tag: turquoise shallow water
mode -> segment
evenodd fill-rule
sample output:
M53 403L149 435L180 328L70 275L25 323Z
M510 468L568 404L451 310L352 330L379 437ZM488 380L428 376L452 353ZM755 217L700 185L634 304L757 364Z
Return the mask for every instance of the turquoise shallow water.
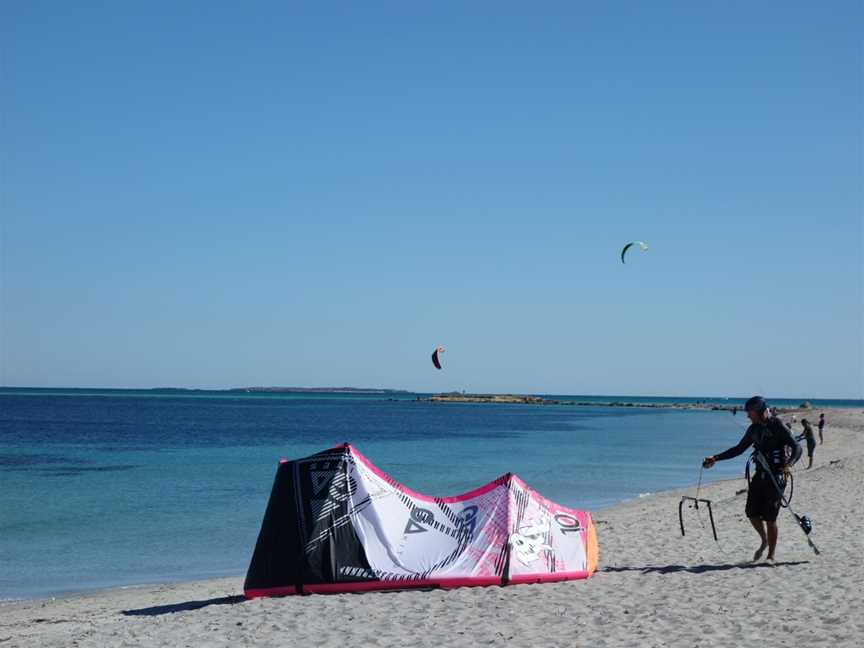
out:
M348 440L382 469L415 490L434 495L451 495L469 490L511 470L543 494L563 504L591 510L643 493L692 484L698 479L700 457L732 446L740 437L745 419L721 412L596 407L430 404L403 397L359 395L162 395L145 392L59 395L44 393L0 394L0 598L32 597L99 587L190 579L245 573L279 457L300 457ZM744 459L722 463L708 475L713 479L741 475ZM669 511L670 533L676 532L676 512Z

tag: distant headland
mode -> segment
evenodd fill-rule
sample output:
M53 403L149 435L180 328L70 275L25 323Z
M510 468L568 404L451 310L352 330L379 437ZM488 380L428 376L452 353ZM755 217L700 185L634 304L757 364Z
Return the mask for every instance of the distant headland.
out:
M256 387L243 387L231 388L224 391L233 392L256 393L351 393L374 394L407 394L412 392L405 390L382 388L366 388L344 387L270 387L258 386Z
M604 401L595 400L589 401L583 401L572 399L561 399L529 395L507 394L472 394L460 392L450 392L417 397L418 401L441 403L476 403L546 405L579 406L586 407L613 407L648 408L726 411L735 412L743 409L740 404L722 404L708 400L661 402L638 402L614 400ZM802 409L808 409L812 407L808 401L804 401L798 407ZM778 411L785 411L789 408L778 408Z

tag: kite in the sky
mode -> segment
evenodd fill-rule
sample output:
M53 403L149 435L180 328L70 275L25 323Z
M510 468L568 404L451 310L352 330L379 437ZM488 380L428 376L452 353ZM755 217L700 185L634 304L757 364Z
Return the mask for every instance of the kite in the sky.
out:
M432 355L432 362L436 369L442 369L439 357L439 353L443 353L445 351L444 347L440 346L435 349Z
M633 241L624 246L621 252L620 256L622 264L625 263L625 255L632 246L637 245L641 248L642 251L648 251L648 245L641 241Z

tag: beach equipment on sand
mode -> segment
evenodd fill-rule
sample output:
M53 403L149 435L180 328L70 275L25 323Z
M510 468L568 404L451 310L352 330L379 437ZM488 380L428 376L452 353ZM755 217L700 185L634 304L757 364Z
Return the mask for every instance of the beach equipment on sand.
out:
M445 350L443 346L438 346L435 350L432 355L432 362L436 369L442 369L442 366L440 362L439 354L444 352Z
M709 499L699 498L699 492L701 488L701 484L704 467L700 472L695 497L687 496L682 496L678 506L679 521L682 537L685 537L684 513L683 511L685 503L692 502L688 507L696 510L698 515L700 503L705 504L707 508L714 540L719 542L711 506L713 504Z
M326 593L389 589L521 584L588 578L597 568L598 546L594 524L589 512L563 507L542 497L511 472L467 493L451 497L432 497L414 492L382 472L352 446L346 444L300 459L280 462L243 589L247 598L309 593Z
M648 250L648 245L641 241L634 241L625 245L621 251L620 256L622 264L626 263L625 262L625 255L630 248L635 245L638 245L643 252Z

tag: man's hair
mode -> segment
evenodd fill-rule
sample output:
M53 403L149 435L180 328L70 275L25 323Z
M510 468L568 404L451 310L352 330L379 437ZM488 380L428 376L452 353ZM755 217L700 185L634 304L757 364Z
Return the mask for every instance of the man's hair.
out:
M745 406L745 411L753 411L760 414L765 412L768 408L767 402L762 397L757 395L752 397L746 401Z

